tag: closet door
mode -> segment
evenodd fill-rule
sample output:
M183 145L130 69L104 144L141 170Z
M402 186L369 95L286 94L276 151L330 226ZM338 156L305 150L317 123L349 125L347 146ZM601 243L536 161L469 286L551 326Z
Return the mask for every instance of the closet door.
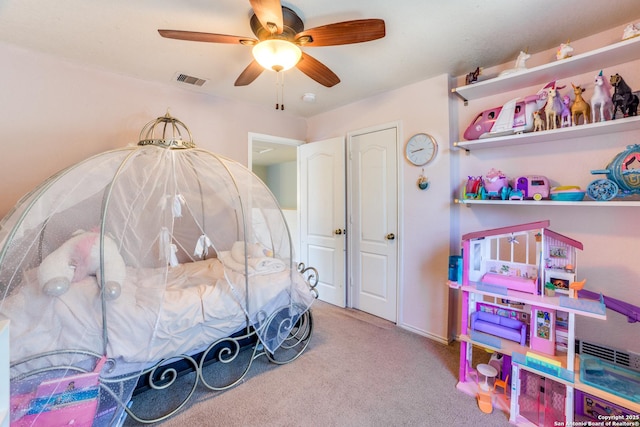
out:
M398 131L396 126L357 131L349 135L350 162L349 205L349 261L349 276L353 282L353 307L393 322L397 322L398 264L399 245L398 200Z

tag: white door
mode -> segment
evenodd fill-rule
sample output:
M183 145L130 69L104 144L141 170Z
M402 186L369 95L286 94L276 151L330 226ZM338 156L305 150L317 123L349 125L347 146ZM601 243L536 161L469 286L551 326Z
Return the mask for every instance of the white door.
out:
M340 137L322 141L314 142L302 145L298 148L300 209L300 232L301 260L305 265L314 267L318 270L319 280L318 289L319 299L341 307L345 306L346 299L345 282L345 242L346 224L345 178L346 174L344 137Z
M393 126L349 134L350 168L349 222L350 238L349 272L352 283L353 307L391 321L397 322L398 225L397 126Z

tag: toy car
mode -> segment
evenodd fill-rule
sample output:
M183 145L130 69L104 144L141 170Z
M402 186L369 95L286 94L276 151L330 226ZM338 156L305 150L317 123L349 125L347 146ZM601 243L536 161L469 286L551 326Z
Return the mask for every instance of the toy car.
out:
M540 200L544 198L549 198L549 190L550 192L549 180L543 176L530 175L528 176L522 176L517 178L514 184L515 189L523 191L523 197L527 199Z
M522 190L514 189L513 188L509 191L508 198L510 200L523 200L524 198L524 193Z

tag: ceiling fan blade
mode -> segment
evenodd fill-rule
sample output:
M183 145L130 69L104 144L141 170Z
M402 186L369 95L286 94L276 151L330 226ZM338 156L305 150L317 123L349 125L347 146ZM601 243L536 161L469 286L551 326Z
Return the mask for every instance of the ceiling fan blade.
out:
M254 45L258 42L252 38L229 35L188 31L172 30L160 29L158 31L161 36L167 38L183 40L216 43L237 44Z
M251 83L263 72L264 68L257 63L254 59L243 71L237 79L234 84L234 86L245 86Z
M269 24L275 25L277 29L276 33L281 35L284 29L282 8L280 0L250 0L251 6L256 16L264 28L265 28L271 31Z
M382 38L386 35L384 19L362 19L335 23L317 27L303 31L297 34L295 38L295 42L307 46L329 46L349 44L365 42Z
M331 87L339 83L340 81L339 77L323 64L311 56L303 52L300 60L297 64L296 67L310 78L327 87Z

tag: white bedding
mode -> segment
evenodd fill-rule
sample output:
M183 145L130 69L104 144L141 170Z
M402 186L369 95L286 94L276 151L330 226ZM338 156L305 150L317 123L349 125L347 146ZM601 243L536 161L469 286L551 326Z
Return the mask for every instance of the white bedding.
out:
M126 362L151 362L200 349L220 338L226 337L246 326L245 313L239 301L244 301L245 277L223 267L218 259L210 259L166 269L129 270L119 298L106 302L108 333L107 357L120 358ZM33 270L24 275L27 283L22 286L20 292L5 299L0 311L0 317L11 318L11 360L15 361L41 352L63 349L87 349L102 353L102 309L95 277L91 276L73 284L68 292L58 297L52 297L42 293ZM306 282L294 271L292 283L289 269L277 273L252 276L250 280L249 314L253 316L259 309L271 309L288 305L291 294L309 294ZM225 277L231 281L231 287Z

